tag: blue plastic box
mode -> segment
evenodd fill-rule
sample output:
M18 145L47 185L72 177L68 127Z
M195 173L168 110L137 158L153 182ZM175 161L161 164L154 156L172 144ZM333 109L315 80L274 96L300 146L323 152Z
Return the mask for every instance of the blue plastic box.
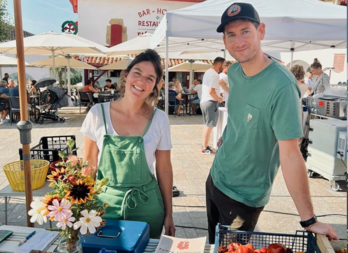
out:
M104 227L98 229L96 233L86 236L80 236L82 247L84 253L97 253L103 248L110 250L115 250L119 253L143 253L148 243L149 239L149 225L144 222L131 221L119 220L106 220L106 223Z

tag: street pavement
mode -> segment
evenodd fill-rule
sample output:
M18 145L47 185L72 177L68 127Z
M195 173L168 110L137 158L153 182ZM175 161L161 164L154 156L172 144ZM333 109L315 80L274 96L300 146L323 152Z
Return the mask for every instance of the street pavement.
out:
M180 196L173 198L174 219L176 226L176 237L191 238L207 236L207 227L205 203L205 182L215 155L202 155L200 151L202 140L202 116L196 116L169 116L171 127L171 136L173 147L171 154L174 177L174 185L180 190ZM341 239L345 239L347 234L347 205L346 182L339 183L342 189L336 192L332 191L327 180L318 176L309 179L311 195L316 214L322 222L332 225ZM256 231L293 234L298 230L302 229L298 223L300 219L287 189L280 169L273 187L270 202L266 206L260 217ZM31 146L38 144L41 137L46 136L75 135L78 149L78 155L82 157L84 150L84 137L79 131L86 114L80 114L78 106L59 109L59 115L66 118L65 123L58 123L48 120L42 125L34 124L31 133ZM11 127L10 123L0 125L0 190L9 185L3 170L3 166L8 163L19 160L18 149L21 148L18 129L14 123ZM25 199L12 197L8 206L8 225L26 226ZM0 225L5 225L4 206L4 198L0 198ZM42 227L49 227L49 224L44 224ZM41 227L36 223L35 227Z

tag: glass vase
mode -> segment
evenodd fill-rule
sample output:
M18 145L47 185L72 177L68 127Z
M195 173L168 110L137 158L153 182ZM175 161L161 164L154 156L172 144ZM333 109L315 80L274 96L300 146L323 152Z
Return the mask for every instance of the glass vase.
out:
M73 231L73 234L70 236L62 236L58 244L58 246L57 251L60 253L82 253L82 246L78 236L78 232L77 231Z

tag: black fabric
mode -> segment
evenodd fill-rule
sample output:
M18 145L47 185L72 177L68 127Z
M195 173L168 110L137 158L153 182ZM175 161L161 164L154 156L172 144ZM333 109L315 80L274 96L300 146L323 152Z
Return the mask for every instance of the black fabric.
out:
M206 201L208 224L209 244L215 244L215 233L216 225L219 223L230 226L232 230L254 231L256 225L260 214L264 207L254 208L255 207L250 207L240 202L234 200L230 198L223 193L214 185L210 173L206 182Z
M251 4L247 3L236 2L231 5L226 9L221 18L221 23L217 29L217 32L224 32L224 28L226 24L234 20L241 19L247 19L253 22L256 22L260 24L260 20L259 16L257 12Z

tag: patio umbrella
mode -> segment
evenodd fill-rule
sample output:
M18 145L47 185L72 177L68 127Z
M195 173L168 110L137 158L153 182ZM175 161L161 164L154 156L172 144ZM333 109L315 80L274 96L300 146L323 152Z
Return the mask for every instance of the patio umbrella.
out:
M190 71L199 72L203 72L207 70L211 67L211 65L200 61L195 62L191 61L187 62L185 62L172 67L168 69L168 71L173 72L181 72Z
M49 78L42 78L44 79L40 79L35 85L36 90L37 89L42 88L53 85L56 81L55 79Z
M193 72L204 72L210 68L211 68L211 65L200 61L195 62L194 60L190 60L187 62L185 62L172 67L167 69L170 72L181 72L190 71L189 82L190 87L192 84L192 83Z
M132 54L138 54L146 50L147 49L151 48L151 40L152 34L148 33L141 35L132 39L124 42L115 46L108 48L103 52L109 56L114 56Z
M17 59L13 57L5 56L7 55L0 54L0 76L2 79L2 67L17 67ZM27 64L29 63L25 62L25 66L29 65Z
M115 62L111 64L106 65L100 68L102 70L123 70L127 69L128 65L132 62L133 58L126 58L119 61Z
M70 88L70 70L71 68L78 69L88 69L92 70L96 69L96 68L88 64L81 61L77 60L69 55L67 55L63 57L61 56L53 58L50 58L30 63L30 66L45 67L52 67L54 63L55 67L67 67L67 71L68 75L67 74L68 84L68 94L71 95Z
M76 35L68 34L63 33L61 34L51 32L37 35L24 38L24 53L27 55L52 55L53 62L52 65L53 69L55 69L55 64L54 59L55 55L75 55L89 53L99 53L105 51L107 48L96 43L83 38ZM16 54L16 40L0 44L0 52L7 53ZM68 92L70 96L70 81L68 78ZM69 70L69 63L67 63L68 68Z

